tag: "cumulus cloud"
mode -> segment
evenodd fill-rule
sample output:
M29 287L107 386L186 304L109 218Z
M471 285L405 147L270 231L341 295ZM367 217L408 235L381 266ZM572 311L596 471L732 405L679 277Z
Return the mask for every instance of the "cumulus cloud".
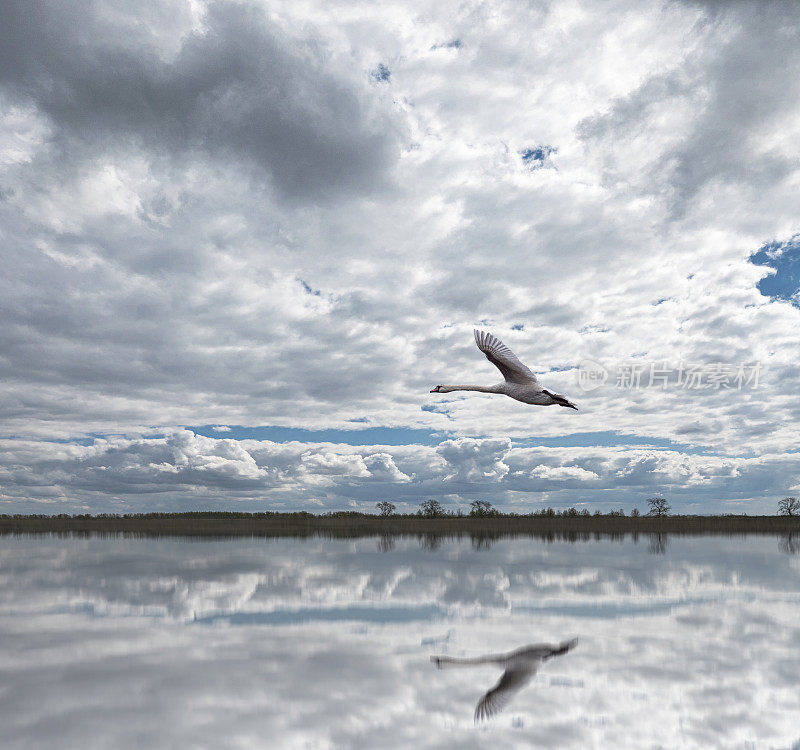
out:
M471 481L487 479L497 480L503 477L508 471L508 466L503 463L502 458L510 447L510 441L506 439L486 440L464 439L446 441L438 446L437 451L453 470L446 479Z
M586 469L576 466L566 466L552 467L541 464L534 467L530 472L530 476L543 479L556 481L574 479L580 481L585 481L598 478L595 473Z
M520 512L547 507L640 508L648 495L668 493L675 506L691 511L740 512L744 504L754 512L775 512L774 496L800 483L800 459L796 453L736 458L683 453L676 450L612 446L578 448L514 447L509 440L463 438L444 441L437 446L410 445L390 446L219 439L182 431L161 437L99 439L86 446L5 439L0 445L0 479L2 512L76 512L85 510L112 511L214 508L305 510L356 508L372 513L376 499L393 500L401 511L414 512L421 500L436 497L450 510L467 510L471 500L490 498L496 505Z
M410 480L409 476L400 471L391 455L387 453L374 453L364 458L364 463L372 478L381 479L388 481L398 481L405 482Z

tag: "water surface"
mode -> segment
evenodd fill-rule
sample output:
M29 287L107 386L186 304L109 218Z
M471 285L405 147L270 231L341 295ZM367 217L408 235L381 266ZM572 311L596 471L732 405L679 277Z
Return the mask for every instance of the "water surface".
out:
M0 723L7 748L214 748L727 747L800 748L800 557L792 540L769 537L647 537L567 543L520 538L478 543L465 539L364 538L355 540L238 539L223 541L159 538L18 536L0 538ZM470 656L579 637L576 649L547 663L499 716L475 726L474 705L501 675L493 666L438 672L429 661L430 654Z

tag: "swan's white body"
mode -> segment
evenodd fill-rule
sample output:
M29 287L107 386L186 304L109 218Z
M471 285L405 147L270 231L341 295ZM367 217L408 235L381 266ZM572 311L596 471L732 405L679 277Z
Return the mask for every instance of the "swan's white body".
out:
M490 664L503 668L504 672L497 684L484 695L477 704L474 717L476 722L490 717L504 708L518 691L529 683L541 663L554 656L565 654L577 644L577 638L557 645L543 644L536 644L523 647L507 653L468 658L462 658L446 656L431 656L431 661L440 669L448 667Z
M504 382L494 386L458 385L437 385L430 393L447 393L458 390L502 394L527 404L547 406L556 404L577 410L576 406L564 396L543 388L533 372L523 364L505 344L490 333L474 330L476 345L496 367L500 370L504 377Z

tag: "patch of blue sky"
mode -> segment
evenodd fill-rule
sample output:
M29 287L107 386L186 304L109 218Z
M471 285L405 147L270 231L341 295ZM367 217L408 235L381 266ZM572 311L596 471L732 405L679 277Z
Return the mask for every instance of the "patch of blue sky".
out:
M51 437L42 439L36 438L35 440L48 443L67 444L73 445L90 446L94 444L96 440L103 439L131 437L131 435L117 432L111 433L100 433L92 432L85 435L72 437L62 438ZM29 436L12 435L0 435L0 439L7 440L34 440ZM160 439L165 437L164 432L147 432L142 435L148 439Z
M265 426L249 427L234 425L226 425L229 429L223 432L219 431L215 425L186 426L186 428L196 434L208 437L242 440L266 440L279 443L292 441L312 443L327 442L358 446L365 445L423 445L436 446L448 437L445 434L424 429L395 427L372 427L349 430L343 429L307 429L278 426Z
M372 71L371 71L370 75L375 81L380 82L390 82L391 73L390 69L383 63L379 63L377 67Z
M445 44L444 47L448 48L452 48L459 49L463 46L461 40L456 38Z
M248 427L231 425L223 432L213 425L185 427L196 434L208 437L242 440L266 440L277 442L337 443L356 446L369 445L419 445L436 446L445 440L457 437L452 433L415 428L387 427L375 427L352 429L309 429L275 426ZM706 447L677 442L666 438L619 433L611 430L576 433L557 436L533 436L522 438L511 438L512 444L519 447L532 447L536 446L568 448L583 447L646 447L658 450L672 450L684 453L701 454L712 453ZM481 438L486 436L474 435L469 437Z
M603 431L587 432L551 437L534 436L521 439L512 439L514 445L522 447L542 446L547 447L623 447L638 446L664 450L675 450L683 453L702 454L711 453L707 448L678 442L665 438L620 433L615 431Z
M528 147L518 152L522 159L523 163L531 169L538 169L543 167L548 161L550 156L557 153L558 148L547 145Z
M277 426L201 425L184 427L196 434L210 438L241 440L264 440L279 443L293 442L310 443L330 443L357 446L384 445L392 446L413 445L437 446L445 440L456 438L456 433L449 431L435 431L419 428L391 427L361 427L353 429L308 429ZM670 450L690 454L714 455L714 451L706 447L679 442L664 438L627 434L609 430L574 433L556 436L531 436L523 438L511 437L511 443L517 447L548 447L565 448L588 447L645 447L657 450ZM68 438L50 438L47 442L90 446L98 439L123 436L118 433L92 433L87 436ZM164 433L155 432L145 435L151 439L164 438ZM21 436L7 435L1 439L28 439ZM423 407L423 411L439 411L435 406ZM353 423L363 423L363 419L352 419ZM469 435L474 438L484 438L486 435Z
M297 277L299 282L302 286L305 292L311 295L316 296L320 296L321 294L320 290L315 289L308 284L303 278Z
M439 43L432 45L431 50L444 49L460 49L463 45L462 41L457 38L448 41L443 43Z
M431 413L439 414L444 416L449 419L453 419L449 409L443 404L428 404L420 407L421 411Z
M101 434L96 436L88 437L56 438L51 437L42 440L42 442L62 444L75 444L83 446L90 446L94 444L96 438L102 438ZM30 438L25 436L11 435L4 436L0 436L0 439L9 440L30 440Z
M800 306L800 233L784 243L775 242L767 243L750 256L749 260L756 265L765 266L774 269L775 273L765 277L758 282L757 287L762 294L771 298L789 301L796 306Z

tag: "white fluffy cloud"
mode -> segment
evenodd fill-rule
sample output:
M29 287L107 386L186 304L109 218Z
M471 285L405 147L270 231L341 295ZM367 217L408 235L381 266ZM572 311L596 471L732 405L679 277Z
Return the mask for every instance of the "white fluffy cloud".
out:
M93 450L119 459L111 437L169 433L184 425L272 425L309 428L414 427L492 441L593 432L675 442L684 455L634 460L616 469L622 491L642 474L684 490L703 485L716 500L761 496L752 468L796 449L797 398L796 334L800 308L762 295L755 285L769 270L747 260L763 243L796 235L799 12L785 4L643 3L440 3L362 4L144 3L135 17L115 0L7 5L0 34L0 247L4 268L0 286L0 394L4 437L43 441L37 455L57 450L48 441L103 436ZM484 483L487 491L519 480L503 448L442 440L438 453L410 446L427 468L418 473L394 452L375 445L349 457L326 448L304 458L304 476L262 465L247 446L156 458L140 466L95 468L80 481L112 493L174 482L212 493L272 483L299 507L304 483L326 492L341 481L392 485L399 494L422 485L433 466L442 496ZM762 363L761 385L753 391L603 388L580 393L575 368L587 357L610 367L627 362ZM436 382L493 382L498 377L470 340L474 325L496 332L555 389L575 397L581 412L532 408L489 396L427 395ZM565 453L525 469L537 492L607 481L597 467L570 463ZM40 484L33 466L8 462L1 471L24 479L2 487L5 497L34 501L72 480ZM786 492L798 482L791 455L776 478L766 471L770 491Z
M512 446L507 439L452 438L436 446L411 445L393 446L217 439L182 431L162 437L98 439L89 446L8 439L0 443L3 512L37 511L43 502L49 512L109 511L222 508L231 507L242 510L356 508L372 512L376 499L391 499L404 511L415 511L422 499L437 497L451 510L467 510L471 500L488 498L499 505L522 513L540 506L644 509L645 497L667 493L676 507L693 512L774 512L774 497L787 485L796 490L800 483L800 461L795 455L768 454L757 457L726 457L643 447L530 448Z

